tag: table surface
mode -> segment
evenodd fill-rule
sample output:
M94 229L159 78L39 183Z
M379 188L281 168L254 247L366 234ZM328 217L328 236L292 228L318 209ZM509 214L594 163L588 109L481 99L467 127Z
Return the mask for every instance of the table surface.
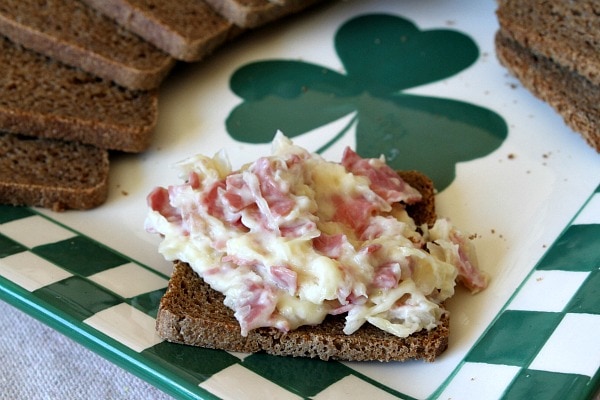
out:
M62 334L6 303L0 301L0 361L0 399L14 400L29 399L140 399L168 400L172 398L153 386L96 354Z

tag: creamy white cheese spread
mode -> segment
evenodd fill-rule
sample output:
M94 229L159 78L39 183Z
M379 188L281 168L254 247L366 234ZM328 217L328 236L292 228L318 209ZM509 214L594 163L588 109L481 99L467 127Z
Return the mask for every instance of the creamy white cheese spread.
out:
M440 304L454 294L455 281L461 281L474 292L487 287L486 277L479 271L472 243L446 219L438 219L433 227L417 226L403 206L421 201L421 194L402 180L385 162L384 158L364 159L348 148L340 163L330 162L294 144L279 132L273 142L272 154L233 171L223 151L211 157L198 155L176 164L184 183L154 190L147 196L150 210L146 220L146 229L163 237L158 250L166 259L186 261L213 289L225 294L225 304L233 310L244 335L257 327L275 327L283 331L321 323L328 314L346 314L345 334L351 334L367 322L402 338L420 330L436 328L444 311Z

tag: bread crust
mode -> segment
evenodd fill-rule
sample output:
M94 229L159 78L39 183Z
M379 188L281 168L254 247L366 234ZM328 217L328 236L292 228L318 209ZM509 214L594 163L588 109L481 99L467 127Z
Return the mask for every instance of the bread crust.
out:
M107 151L86 145L55 140L30 138L0 132L0 204L39 206L59 211L67 209L88 209L98 206L106 200L108 193L109 160Z
M158 87L176 61L149 43L125 30L113 21L77 0L47 0L43 8L31 0L3 1L0 7L0 32L15 42L35 51L108 80L133 90L148 90Z
M496 34L495 41L496 53L499 60L532 94L546 102L560 114L568 126L581 134L588 143L600 153L600 110L597 105L600 98L600 87L577 73L559 65L548 58L535 53L515 41L505 31L501 30Z
M154 91L131 91L80 70L70 67L17 45L5 38L0 38L0 130L16 134L80 142L111 150L130 152L139 152L148 148L158 117L158 93Z
M343 334L344 316L329 316L319 326L303 326L286 334L274 328L260 328L249 331L247 338L241 335L239 325L231 310L223 304L224 296L210 288L191 268L187 263L176 261L167 290L160 303L156 324L157 333L166 340L177 343L240 352L264 352L275 355L354 361L404 361L412 359L420 359L430 362L435 360L448 346L449 324L449 313L445 311L438 327L428 331L424 330L413 334L406 338L400 338L368 324L363 325L359 330L351 335ZM416 171L399 172L404 180L423 194L423 201L409 211L417 223L433 224L436 220L433 185L427 177Z
M595 85L600 85L600 7L593 1L502 0L501 0L498 3L497 15L500 26L505 36L517 42L534 53L550 59L567 70L574 71L589 80Z
M82 0L83 2L108 16L127 29L135 33L177 59L189 62L201 60L230 39L239 29L226 19L214 11L209 5L202 1L175 0L167 1L149 2L145 0Z

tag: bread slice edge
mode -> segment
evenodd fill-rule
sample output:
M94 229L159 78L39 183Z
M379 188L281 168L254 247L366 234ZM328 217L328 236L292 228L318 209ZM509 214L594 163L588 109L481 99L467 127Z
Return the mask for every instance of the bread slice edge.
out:
M303 326L295 330L285 333L273 328L260 328L250 331L247 337L241 336L239 324L233 315L233 311L223 304L224 296L211 288L197 275L187 263L176 261L167 290L161 300L156 321L156 329L159 336L174 343L245 353L263 352L273 355L318 358L322 360L367 361L403 361L420 359L432 362L447 349L449 334L449 313L445 311L439 325L435 329L418 331L406 338L398 337L367 324L351 335L343 334L344 316L328 316L323 323L317 326ZM436 218L434 207L434 190L431 181L421 173L414 171L399 172L403 179L423 194L423 200L417 209L409 210L417 223L433 224Z
M600 112L597 106L597 99L600 92L600 86L594 84L584 77L555 63L550 59L529 50L513 39L504 30L499 30L495 36L495 44L496 54L501 64L519 80L523 86L535 96L550 105L563 119L566 125L581 135L588 144L600 153Z

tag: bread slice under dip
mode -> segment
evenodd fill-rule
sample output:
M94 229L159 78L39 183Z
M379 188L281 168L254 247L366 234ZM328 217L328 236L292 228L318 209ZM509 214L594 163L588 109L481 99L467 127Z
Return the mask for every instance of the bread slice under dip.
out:
M62 62L82 69L102 78L110 80L130 89L144 90L157 88L176 61L173 58L146 41L123 28L112 20L77 0L47 0L42 7L37 0L8 0L0 2L0 32L13 41Z
M323 360L371 361L404 361L412 359L420 359L430 362L434 361L448 346L449 325L449 315L445 313L439 326L429 331L424 330L413 334L406 338L400 338L367 324L351 335L347 335L343 332L344 316L328 316L322 324L314 326L302 326L285 334L275 328L258 328L249 332L246 337L241 336L238 322L233 315L233 311L223 304L224 296L210 288L187 264L178 262L174 266L174 270L166 293L161 301L156 324L158 334L170 342L229 351L251 353L262 351L272 355L319 358Z
M160 336L171 342L238 352L264 352L275 355L309 357L313 358L358 361L403 361L411 359L433 361L448 347L449 315L445 312L439 324L435 329L416 332L405 338L401 338L366 323L357 331L350 335L343 333L344 317L340 315L327 317L319 326L303 326L285 333L273 328L259 328L249 331L246 337L240 335L240 327L231 310L223 304L224 295L210 288L186 263L175 262L174 269L168 288L160 303L156 324L157 331ZM436 219L433 184L425 175L415 171L399 172L403 180L420 192L423 197L422 201L407 207L407 211L417 224L433 224Z
M538 0L503 0L498 2L497 14L500 26L496 39L496 53L501 63L520 80L522 84L536 96L551 105L563 118L568 126L580 133L591 146L600 152L600 110L598 103L600 96L600 20L598 12L597 2L588 0L563 2L553 2Z
M107 151L88 145L78 143L28 137L0 132L0 204L39 206L59 211L66 209L88 209L98 206L106 200L108 193L109 159Z
M0 37L0 130L24 135L59 139L91 144L100 148L130 152L140 152L148 147L158 116L158 96L156 91L131 91L78 69L66 65L15 44L7 39Z
M127 29L135 33L177 59L188 62L201 60L227 41L232 36L242 31L226 19L214 11L212 7L203 1L176 0L164 1L132 0L82 0L83 2L105 14Z
M242 28L255 28L277 19L293 13L298 12L322 0L282 0L278 1L260 0L205 0L205 2L211 5L214 10L231 22Z

